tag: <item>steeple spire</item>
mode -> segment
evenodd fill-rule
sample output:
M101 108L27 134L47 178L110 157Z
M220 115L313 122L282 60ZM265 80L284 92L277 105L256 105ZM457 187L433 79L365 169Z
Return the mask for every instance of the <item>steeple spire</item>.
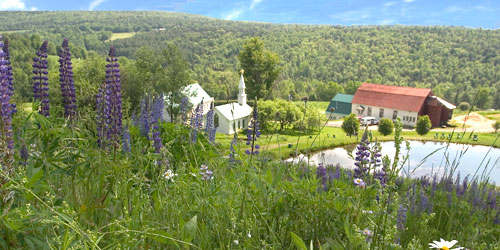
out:
M244 76L243 78L244 71L242 68L240 71L240 79L238 89L239 87L238 101L239 105L243 106L247 104L245 90L246 86L245 88Z

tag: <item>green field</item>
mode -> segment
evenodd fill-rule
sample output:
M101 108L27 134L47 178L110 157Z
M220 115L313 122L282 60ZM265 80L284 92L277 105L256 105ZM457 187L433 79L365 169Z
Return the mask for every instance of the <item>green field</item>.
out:
M119 39L131 38L137 34L136 32L126 32L122 33L113 33L110 39L109 39L105 42L113 41Z

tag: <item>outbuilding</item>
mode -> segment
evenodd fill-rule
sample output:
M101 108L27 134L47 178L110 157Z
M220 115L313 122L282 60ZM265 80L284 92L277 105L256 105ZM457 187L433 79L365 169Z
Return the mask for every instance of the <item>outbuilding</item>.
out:
M326 116L327 119L334 120L338 119L343 118L351 113L352 109L352 100L354 96L352 95L338 93L331 100L329 105L325 112Z

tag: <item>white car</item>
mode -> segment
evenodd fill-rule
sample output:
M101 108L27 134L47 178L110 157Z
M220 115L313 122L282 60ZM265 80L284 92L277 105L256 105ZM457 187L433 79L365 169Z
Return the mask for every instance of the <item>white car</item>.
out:
M360 124L364 126L366 125L370 126L368 125L375 125L379 123L377 118L373 117L363 117L362 119L361 117Z

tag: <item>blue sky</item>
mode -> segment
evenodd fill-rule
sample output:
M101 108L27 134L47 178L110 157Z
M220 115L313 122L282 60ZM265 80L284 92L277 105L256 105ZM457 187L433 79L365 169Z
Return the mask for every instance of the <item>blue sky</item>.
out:
M203 15L223 19L245 21L258 21L278 23L288 23L358 25L400 24L405 25L448 25L486 28L491 29L500 28L500 0L357 0L227 0L86 0L75 1L67 0L0 0L0 10L159 10L181 12Z

